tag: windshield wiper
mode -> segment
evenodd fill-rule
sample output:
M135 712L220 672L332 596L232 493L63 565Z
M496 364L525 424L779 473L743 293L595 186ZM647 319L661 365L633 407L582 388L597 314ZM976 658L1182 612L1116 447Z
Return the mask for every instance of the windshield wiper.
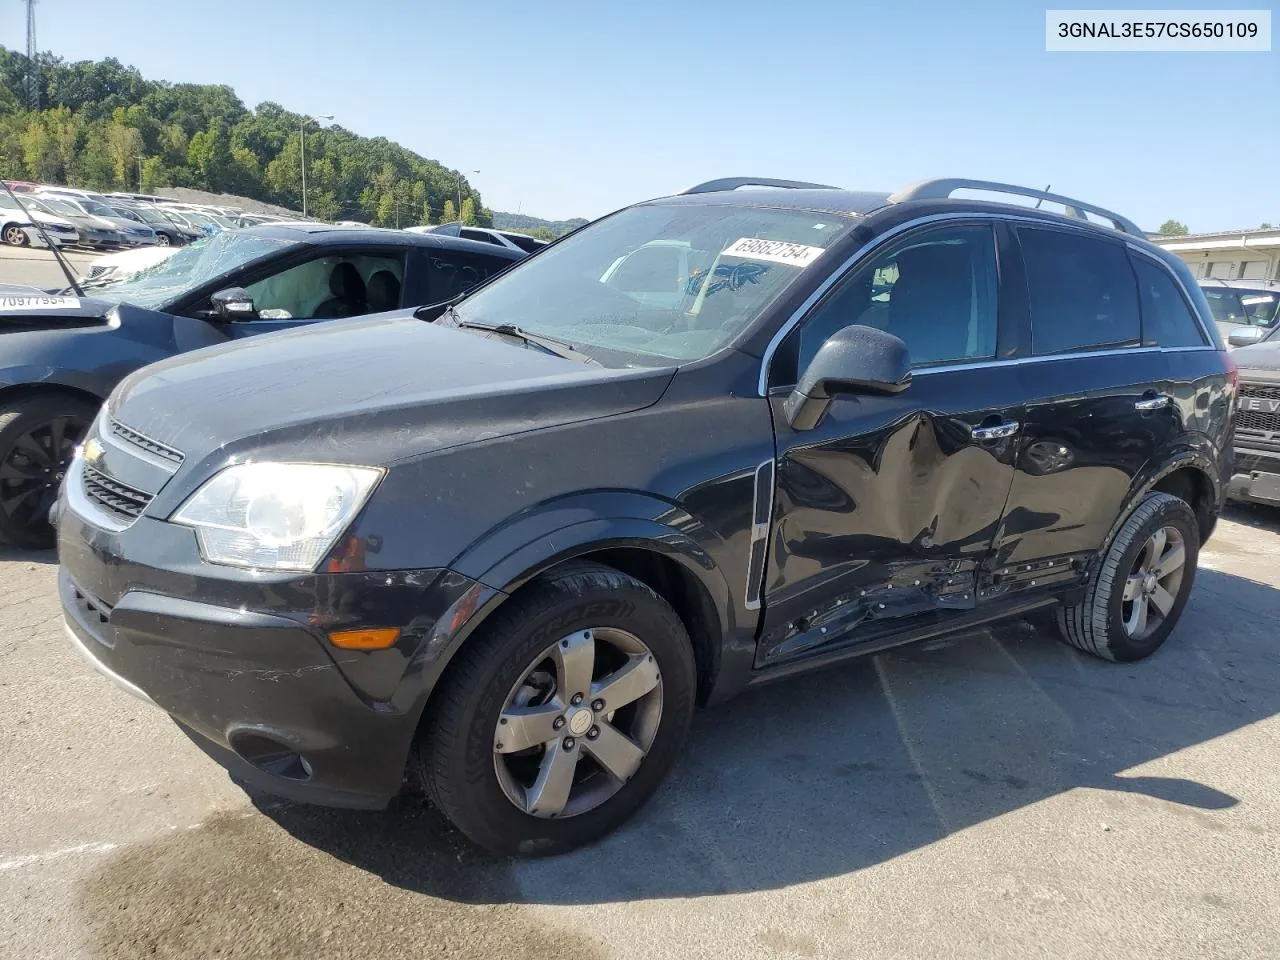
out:
M518 339L528 345L541 348L544 352L567 359L599 365L599 361L575 348L567 342L527 331L513 324L486 324L461 318L451 305L444 315L449 316L456 328L486 331Z

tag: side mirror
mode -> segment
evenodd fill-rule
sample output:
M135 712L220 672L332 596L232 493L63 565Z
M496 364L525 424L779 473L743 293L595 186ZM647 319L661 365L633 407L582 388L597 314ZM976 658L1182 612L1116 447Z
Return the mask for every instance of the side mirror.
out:
M790 425L797 430L809 430L817 426L826 412L833 397L842 394L895 394L907 389L911 379L911 361L906 344L896 336L868 326L852 325L840 330L826 341L800 376L796 387L784 403L784 412Z
M210 300L213 313L217 319L234 322L256 319L257 313L252 297L244 288L234 287L218 291L211 295Z
M1232 347L1244 347L1258 343L1264 338L1267 331L1263 327L1251 326L1241 326L1233 329L1229 332L1228 341Z

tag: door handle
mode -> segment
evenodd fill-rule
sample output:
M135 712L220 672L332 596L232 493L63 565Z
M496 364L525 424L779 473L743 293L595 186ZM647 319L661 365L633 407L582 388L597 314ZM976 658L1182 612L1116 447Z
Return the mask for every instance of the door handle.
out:
M1169 406L1171 402L1171 398L1167 395L1159 394L1160 395L1147 396L1135 402L1135 409L1142 412L1148 412L1163 409Z
M1020 430L1020 423L1015 421L1009 421L1000 424L989 426L971 427L971 434L974 439L982 441L1004 439L1012 436Z

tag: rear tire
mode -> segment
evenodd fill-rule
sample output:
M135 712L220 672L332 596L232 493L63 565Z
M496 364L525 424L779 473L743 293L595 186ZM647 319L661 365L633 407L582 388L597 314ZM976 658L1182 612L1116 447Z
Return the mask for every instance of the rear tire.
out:
M56 531L48 520L48 512L54 501L76 446L82 442L98 410L98 405L79 397L59 394L46 394L0 405L0 543L22 549L50 549L56 544Z
M654 792L677 757L685 739L695 704L696 673L690 640L676 612L647 585L608 567L583 563L556 570L535 581L496 612L458 654L427 707L410 761L433 803L474 843L498 856L557 854L598 840L626 821ZM609 638L623 638L622 659L609 664L603 653L590 652L589 682L572 679L570 642L609 652ZM561 799L548 798L552 766L567 758L573 761ZM524 739L533 746L512 748L526 731L520 711L550 711L535 736L532 722ZM647 679L623 692L616 679L634 667ZM621 777L610 775L609 759L625 756ZM527 695L540 681L543 694Z
M3 231L3 239L4 243L14 246L27 246L31 243L26 231L16 224L9 224L4 226Z
M1058 610L1058 627L1065 641L1083 651L1110 661L1130 662L1142 659L1158 650L1180 618L1193 585L1200 543L1198 521L1192 508L1186 501L1166 493L1150 492L1129 517L1094 570L1083 601Z

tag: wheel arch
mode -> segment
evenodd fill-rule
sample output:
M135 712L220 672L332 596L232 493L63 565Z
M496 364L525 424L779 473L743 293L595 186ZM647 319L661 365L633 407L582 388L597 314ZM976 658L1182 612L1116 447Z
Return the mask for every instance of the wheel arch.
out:
M99 405L105 402L104 398L93 391L82 386L56 381L40 381L38 382L22 382L0 387L0 406L10 403L43 396L63 395Z
M1208 452L1197 447L1188 447L1177 451L1135 479L1123 508L1109 531L1099 551L1100 556L1106 552L1120 530L1148 493L1155 491L1168 493L1188 502L1196 515L1202 544L1212 534L1221 505L1220 491L1222 480L1215 460Z

